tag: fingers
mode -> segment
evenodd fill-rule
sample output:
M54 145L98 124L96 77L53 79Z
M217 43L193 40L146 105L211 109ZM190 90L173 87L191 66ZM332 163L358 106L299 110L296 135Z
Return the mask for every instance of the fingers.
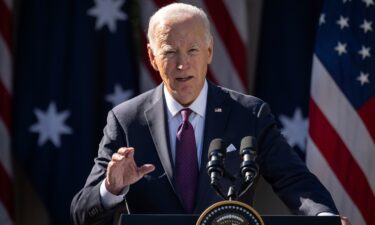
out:
M131 165L136 171L136 172L138 179L142 178L145 175L155 170L155 166L151 164L146 164L138 168L134 160L134 153L135 151L133 147L123 147L119 149L118 150L118 151L112 155L112 159L110 163L111 167L114 163L126 164Z
M122 160L126 157L125 156L118 153L114 153L112 156L112 161L117 162Z
M120 148L117 152L117 153L122 155L126 157L127 158L132 157L130 156L134 155L134 148L130 147L124 147Z
M134 158L134 152L135 152L134 148L130 147L121 147L117 152L112 155L112 159L109 163L108 173L110 169L111 171L110 175L109 173L106 175L120 176L124 177L125 180L129 180L133 182L134 182L142 178L144 175L149 173L155 170L155 166L151 164L147 164L143 165L140 167L137 166L135 161Z
M155 166L151 164L144 164L143 166L139 167L139 173L141 177L142 177L147 174L155 170Z
M126 159L133 159L134 161L134 148L130 147L123 147L119 149L118 152L113 155L116 159L122 160L125 156ZM138 168L138 174L139 178L140 178L149 173L155 170L155 166L151 164L146 164Z
M134 157L134 148L130 147L129 148L125 147L121 147L123 148L120 148L117 152L112 155L112 160L115 161L120 161L126 158L126 159L130 159Z

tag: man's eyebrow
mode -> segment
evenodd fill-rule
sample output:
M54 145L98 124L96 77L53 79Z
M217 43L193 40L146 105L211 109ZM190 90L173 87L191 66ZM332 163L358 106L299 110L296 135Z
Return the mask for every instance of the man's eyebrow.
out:
M168 45L163 45L162 47L161 45L161 50L164 51L173 50L174 48L172 46Z

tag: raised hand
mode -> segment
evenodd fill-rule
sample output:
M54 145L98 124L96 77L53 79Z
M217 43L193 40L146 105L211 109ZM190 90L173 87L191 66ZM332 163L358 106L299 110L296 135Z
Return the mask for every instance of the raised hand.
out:
M107 175L105 183L107 190L113 194L118 195L125 187L130 185L136 182L142 178L146 174L150 173L155 169L154 165L150 164L145 164L139 167L136 164L134 160L134 154L135 150L131 147L122 147L117 152L112 155L112 159L109 163L107 169Z

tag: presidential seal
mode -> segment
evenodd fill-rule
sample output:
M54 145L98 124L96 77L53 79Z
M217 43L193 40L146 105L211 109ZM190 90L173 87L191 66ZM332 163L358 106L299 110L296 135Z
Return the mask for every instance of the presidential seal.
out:
M234 201L230 200L231 201L224 201L218 202L214 204L205 210L200 216L196 224L197 225L265 225L261 217L253 208L246 204L238 201Z

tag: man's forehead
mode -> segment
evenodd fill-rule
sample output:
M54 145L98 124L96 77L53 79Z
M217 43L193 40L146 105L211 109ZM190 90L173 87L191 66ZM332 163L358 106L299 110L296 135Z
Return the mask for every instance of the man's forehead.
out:
M183 45L182 42L174 42L174 43L166 41L162 41L161 43L160 41L160 48L164 50L173 49L177 48L178 47L185 46L190 48L193 47L198 47L202 46L202 43L196 42L185 42Z
M174 30L183 29L186 27L189 27L189 29L204 29L204 24L201 18L195 16L193 17L178 17L175 15L165 18L161 19L156 25L154 31L156 33L169 33Z
M204 39L205 35L205 31L203 27L202 28L195 26L171 26L162 24L156 29L155 30L155 39L160 42L168 42L176 38L178 39L185 40L190 39L192 43L193 42L199 43L200 41Z
M196 46L200 46L204 43L205 37L203 32L200 34L196 32L190 31L189 31L181 33L177 32L160 32L158 36L156 34L155 39L159 46L170 46L175 47L181 45Z

